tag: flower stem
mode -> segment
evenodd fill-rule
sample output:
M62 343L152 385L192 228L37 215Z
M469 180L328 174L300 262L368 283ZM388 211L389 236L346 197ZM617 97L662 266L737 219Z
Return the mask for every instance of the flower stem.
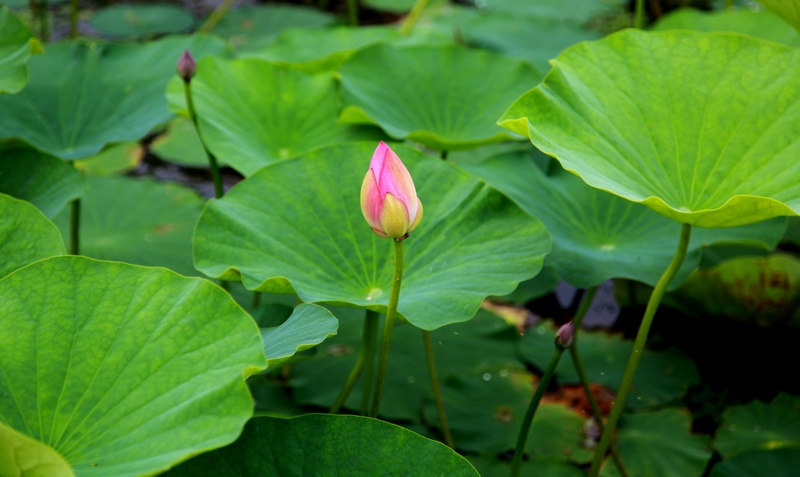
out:
M331 407L330 414L337 414L351 393L361 375L367 361L367 348L371 345L374 350L374 344L367 342L374 341L374 329L377 329L377 313L367 310L362 329L362 344L360 353L354 366L347 378L343 387Z
M417 0L413 6L409 13L404 20L401 29L401 35L406 36L410 34L413 27L416 23L424 10L427 6L429 0Z
M381 402L388 364L389 351L394 324L396 316L403 271L403 238L393 240L394 246L394 268L390 298L383 331L380 348L377 373L373 398L369 414L370 417L377 417Z
M517 477L521 475L521 467L525 448L532 423L535 414L546 389L551 379L554 374L561 357L565 349L560 346L556 346L546 370L539 383L524 417L521 428L519 433L512 463L511 477Z
M184 81L184 87L186 102L190 117L200 138L200 141L206 153L208 158L214 184L216 198L220 198L223 196L224 192L219 169L216 159L207 146L201 135L193 100L190 81Z
M605 454L608 449L618 421L624 409L626 399L632 385L633 380L644 350L647 338L655 313L668 286L680 269L686 256L691 234L691 224L683 224L677 250L671 263L659 280L648 301L645 313L635 339L633 350L630 356L607 423L595 453L589 473L589 477L597 477Z
M70 219L70 226L69 230L70 238L70 255L79 255L80 217L80 198L76 198L71 202Z
M231 8L235 2L235 0L223 0L210 15L198 31L204 33L211 33L219 22L227 13Z
M367 309L365 316L365 333L368 333L363 345L364 359L363 384L362 395L360 410L362 415L367 415L372 394L375 374L375 358L379 323L378 318L378 313Z
M586 290L580 306L573 320L574 328L573 343L569 350L575 368L585 392L587 398L590 404L595 422L601 433L604 431L603 418L599 406L591 391L589 379L578 350L578 339L583 321L597 292L598 287L593 287ZM614 443L610 446L612 457L621 477L629 477Z
M255 310L260 304L261 293L257 291L253 291L253 295L251 305L251 310Z
M635 12L634 23L634 28L638 29L642 29L644 26L644 0L636 0Z
M359 16L358 7L358 0L347 0L348 22L349 26L358 26L358 14Z
M425 330L421 330L422 332L428 368L431 379L431 383L436 403L443 435L447 446L454 450L455 446L449 426L441 392L435 360L429 331Z
M69 38L72 39L76 38L78 35L78 19L79 9L78 0L71 0L70 8L69 25Z

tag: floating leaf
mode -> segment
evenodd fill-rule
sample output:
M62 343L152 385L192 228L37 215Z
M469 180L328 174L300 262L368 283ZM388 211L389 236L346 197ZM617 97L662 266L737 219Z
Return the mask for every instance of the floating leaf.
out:
M723 421L717 432L714 442L714 446L726 460L748 451L759 450L772 450L782 448L800 449L800 398L781 393L770 403L755 401L748 404L729 408L722 414Z
M759 0L762 4L780 16L785 20L791 24L798 30L800 30L800 0Z
M344 102L347 106L341 115L344 122L377 124L395 139L408 139L438 150L465 149L516 138L497 126L493 120L511 102L540 78L538 72L526 62L510 59L484 51L470 50L452 46L423 46L400 48L387 45L376 45L354 54L340 70Z
M631 398L627 400L626 406L633 408L651 407L669 403L680 399L692 385L698 383L700 379L696 366L690 357L673 348L663 351L645 350L631 390ZM622 339L619 335L612 335L601 332L590 332L582 330L578 343L583 362L590 382L603 384L615 390L621 382L629 356L632 352L633 343ZM555 328L548 324L542 324L528 330L520 343L521 353L524 359L543 369L547 364L554 349ZM574 384L581 383L571 359L565 355L556 369L556 378L560 384Z
M185 117L177 117L168 124L166 132L155 139L151 144L151 150L163 160L185 166L209 168L208 158L192 121ZM219 165L225 165L224 161L217 158Z
M676 250L680 234L680 225L643 206L591 187L556 164L550 175L546 175L527 151L516 151L488 158L481 161L460 161L459 166L476 175L510 198L529 214L540 219L554 237L553 250L545 261L553 265L560 277L575 287L586 288L597 286L610 278L625 278L637 280L654 286L669 265ZM776 246L785 229L785 218L777 218L756 224L727 229L708 229L696 228L693 232L688 255L679 273L671 284L676 289L698 265L703 247L712 243L742 243L771 249Z
M5 311L0 317L0 348L14 351L0 356L0 421L52 447L68 461L78 476L137 476L157 473L192 455L234 442L252 411L252 402L243 378L266 365L257 326L223 290L205 280L181 277L170 271L70 256L42 260L0 280L0 299Z
M15 199L4 194L0 194L0 217L4 217L0 224L0 278L16 270L35 261L65 253L63 242L57 228L34 206L24 201Z
M314 347L330 337L336 335L339 322L329 311L322 307L310 304L300 304L293 312L286 322L277 327L269 329L262 329L261 333L264 344L264 352L267 358L267 363L270 368L274 368L285 362L298 352Z
M800 183L795 179L800 171L800 140L800 102L795 99L800 96L800 50L743 36L670 31L654 33L626 30L596 42L578 44L561 54L543 83L518 99L501 119L502 125L529 137L540 150L559 159L565 168L581 176L590 185L646 205L676 221L706 227L728 227L755 222L779 215L800 214Z
M0 448L0 474L7 476L36 477L74 477L75 475L69 465L62 456L44 444L16 431L0 422L0 440L3 444Z
M39 152L33 149L21 147L22 148L0 149L0 192L22 199L31 203L41 210L47 217L52 217L64 208L67 203L81 196L84 188L84 183L79 173L71 166L56 158Z
M320 148L301 158L266 166L226 194L225 198L208 202L194 235L195 267L210 276L227 280L240 279L248 289L271 292L296 291L303 301L353 305L384 313L387 308L392 277L391 241L378 237L365 222L359 203L361 186L375 143ZM395 148L416 181L417 193L425 207L425 217L406 244L404 277L398 312L417 327L429 329L471 319L486 296L510 293L519 282L536 275L551 244L544 227L495 191L451 165L406 147Z
M101 34L112 37L130 39L147 38L159 34L183 33L191 29L194 24L194 19L188 11L176 5L117 4L116 4L101 9L93 13L89 21L90 26Z
M624 0L611 0L599 2L595 0L541 0L522 2L515 0L472 0L490 13L497 12L534 17L556 21L562 21L578 23L583 23L593 17L606 14L619 13L626 4Z
M67 160L86 158L98 153L107 143L129 140L138 140L159 124L166 122L171 117L163 92L169 79L175 76L175 65L182 52L188 48L198 58L208 54L230 55L228 47L217 37L197 35L190 37L173 37L144 44L126 43L110 43L80 40L49 44L45 53L31 59L29 63L31 81L23 91L13 96L0 96L0 110L9 112L0 116L0 138L18 137L40 150ZM54 72L59 72L56 82L53 77Z
M658 22L653 26L653 30L660 31L678 29L685 29L706 32L736 32L796 47L800 45L800 33L785 21L767 10L755 11L745 9L723 10L712 12L704 12L690 8L682 8L660 18Z
M80 250L83 255L106 260L114 260L143 265L166 267L185 275L196 275L191 258L191 240L193 228L202 208L203 200L194 192L180 185L168 183L158 183L150 180L121 177L115 178L90 177L87 181L87 189L81 201ZM68 237L70 211L66 209L54 219L64 237Z
M106 148L98 154L85 159L75 161L75 168L79 170L85 175L100 176L106 177L119 175L134 169L141 163L145 154L144 148L136 141L127 141L112 145Z
M245 6L228 12L214 29L214 33L226 39L236 50L243 51L257 49L267 45L284 30L292 28L313 28L327 26L336 23L336 17L316 9L293 5L270 5Z
M216 58L209 58L198 63L198 72L192 83L193 98L198 112L201 135L215 156L246 176L250 175L261 167L271 163L296 157L310 150L326 145L363 139L379 139L384 137L377 128L342 125L335 124L339 109L338 88L334 77L330 74L312 76L302 72L284 69L263 60L247 59L228 61ZM179 101L183 101L182 85L176 82L171 85L173 93L171 100L174 109L180 109ZM182 90L178 96L174 93L176 85Z
M30 56L42 52L42 45L31 30L13 13L9 10L8 6L0 5L0 93L17 93L24 87L28 80L28 69L26 65Z
M242 435L233 445L195 458L166 473L165 477L212 475L220 477L259 477L267 475L293 476L298 475L326 475L333 471L340 476L374 475L376 471L386 475L419 475L421 467L436 475L459 476L479 476L468 461L441 443L427 439L401 427L386 422L359 416L310 414L290 419L280 419L265 417L253 418L246 426Z
M712 454L708 447L708 437L691 433L691 415L684 409L666 409L653 412L628 414L624 415L616 437L617 447L628 474L640 477L681 477L702 475ZM611 477L620 475L617 468L609 459L601 471L601 475Z
M774 477L794 477L798 468L800 468L800 449L786 449L768 450L744 452L731 459L726 459L714 466L711 471L709 477L751 477L759 475Z

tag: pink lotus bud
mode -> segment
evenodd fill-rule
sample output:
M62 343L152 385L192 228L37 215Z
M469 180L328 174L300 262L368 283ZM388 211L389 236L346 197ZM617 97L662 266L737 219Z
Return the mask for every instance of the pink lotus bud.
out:
M184 81L188 83L195 74L196 70L196 64L194 59L188 50L185 50L180 58L176 69L178 74Z
M417 227L423 215L423 207L417 196L413 181L408 171L400 159L384 142L380 142L372 158L369 169L362 184L361 195L361 201L362 213L374 232L382 237L399 239L404 237Z
M556 336L555 342L557 347L563 348L567 348L571 346L573 341L574 330L574 326L572 320L570 322L564 325L557 331Z

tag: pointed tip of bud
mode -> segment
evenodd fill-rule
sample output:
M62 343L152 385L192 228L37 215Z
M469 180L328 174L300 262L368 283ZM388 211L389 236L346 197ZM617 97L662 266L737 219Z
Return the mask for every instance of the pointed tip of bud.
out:
M555 343L557 347L564 348L568 348L572 345L573 341L574 331L574 326L572 320L570 322L564 325L557 331L556 336Z
M196 70L196 64L194 59L189 51L185 50L178 61L176 70L178 74L184 81L188 83L195 74Z

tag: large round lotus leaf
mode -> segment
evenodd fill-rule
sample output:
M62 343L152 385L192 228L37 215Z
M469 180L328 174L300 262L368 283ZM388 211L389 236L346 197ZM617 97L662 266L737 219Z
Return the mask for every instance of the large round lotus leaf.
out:
M438 150L464 149L515 138L495 124L494 118L500 115L506 106L540 79L540 75L526 62L506 58L486 51L470 50L453 46L428 46L399 48L388 45L376 45L354 54L340 69L344 102L347 106L342 113L342 121L377 124L395 139L408 139Z
M440 380L455 374L487 374L495 378L508 376L510 370L520 368L515 345L519 340L519 335L515 328L487 312L481 311L469 322L448 326L431 332L431 340ZM361 348L361 335L364 310L342 308L335 311L340 323L338 334L319 347L317 355L307 361L293 365L290 383L294 400L299 404L330 408L355 363ZM404 323L394 328L383 400L380 411L381 418L417 422L424 404L433 398L421 331ZM360 379L345 404L344 408L356 411L360 409L363 383Z
M563 477L585 477L587 472L569 463L562 462L538 461L526 460L522 462L522 475L530 476ZM512 457L508 454L502 454L499 456L468 456L468 460L476 469L482 477L508 477L511 472Z
M228 12L214 29L214 33L226 39L236 50L243 51L261 48L271 42L284 30L292 28L313 28L326 26L336 23L336 17L316 9L293 5L270 5L246 6Z
M774 477L795 477L800 464L800 449L779 449L745 452L731 459L726 459L714 466L711 471L709 477L751 477L760 475Z
M707 227L727 227L755 222L779 215L800 214L800 183L796 179L800 171L800 120L800 101L800 50L734 34L706 34L678 31L651 33L628 29L596 42L578 44L561 54L543 83L517 100L500 120L504 126L528 136L540 150L559 159L565 168L580 175L588 184L646 205L676 221Z
M210 36L196 35L191 37L174 37L143 44L127 43L112 43L78 40L48 45L46 52L31 59L29 63L31 80L23 91L13 96L0 96L0 138L18 137L40 150L67 160L84 158L96 154L108 143L141 138L157 125L166 122L171 116L163 93L169 79L175 76L175 66L184 50L189 49L196 58L209 54L230 55L228 47L221 39Z
M155 139L150 145L151 151L163 160L185 166L208 168L209 162L206 152L201 142L194 124L189 118L180 116L174 119L168 124L166 132ZM217 158L219 166L226 164L221 159Z
M690 387L701 381L695 364L687 355L673 348L662 351L645 350L626 405L631 408L647 408L670 403L681 399ZM603 384L612 389L616 389L621 381L628 359L632 352L633 343L622 339L619 335L602 332L589 332L582 330L578 343L580 353L590 382ZM541 324L528 330L520 342L520 351L524 359L542 369L546 367L554 348L555 328L549 324ZM578 384L580 381L570 356L565 356L558 365L555 376L560 384Z
M28 80L28 72L27 63L31 54L41 53L42 45L31 30L6 6L0 4L0 93L17 93L24 87Z
M554 238L553 249L545 261L554 266L559 276L575 287L586 288L597 286L610 278L625 278L637 280L654 286L671 262L680 237L680 225L643 206L589 186L577 177L555 164L550 175L546 175L527 151L518 151L503 154L479 161L460 161L459 166L484 180L510 198L524 210L542 221ZM786 218L775 218L756 224L726 229L709 229L697 228L693 230L688 254L680 271L671 284L671 288L676 288L687 279L700 261L703 247L713 243L741 243L772 249L778 244L785 229Z
M166 269L148 268L71 256L42 260L0 280L0 298L5 312L0 317L0 348L8 351L0 354L0 421L52 447L70 463L77 476L130 476L153 475L193 455L234 442L252 411L252 402L243 378L266 365L256 324L222 289L205 280L182 277Z
M74 477L75 475L68 463L56 452L51 448L40 442L14 430L0 422L0 471L0 475L6 476L33 477Z
M194 236L195 267L209 276L229 280L241 280L248 289L271 292L296 291L303 301L349 304L385 313L391 288L393 247L391 240L379 238L365 222L360 205L360 189L376 144L362 143L321 148L299 159L266 166L226 194L223 199L210 201L201 215ZM510 293L518 283L537 274L552 243L543 225L523 212L502 195L452 165L404 146L395 149L416 181L417 193L426 210L423 221L404 243L405 263L398 314L422 329L434 329L447 324L470 320L486 296Z
M146 179L89 177L80 208L80 254L99 259L120 261L142 265L166 267L185 275L198 275L192 266L191 249L192 232L203 205L203 200L193 191L177 184L161 183ZM54 220L59 227L64 238L69 237L70 208L65 208Z
M714 12L705 12L689 8L674 11L660 19L652 28L657 31L679 29L685 29L706 32L731 32L740 33L796 47L800 45L800 32L776 15L767 10L757 11L743 9L733 10L722 10Z
M201 475L213 475L219 477L238 477L332 475L341 477L375 475L414 475L479 476L468 461L441 443L423 437L411 431L390 423L360 416L309 414L290 419L255 417L248 423L239 439L231 446L197 457L166 473L165 477L193 477Z
M137 141L127 141L116 143L103 149L99 154L83 159L74 162L75 168L85 175L92 176L99 176L108 177L120 175L133 170L143 161L144 157L147 153L146 149Z
M785 20L794 26L798 30L800 30L800 0L761 0L762 4L779 15Z
M357 51L375 43L384 42L400 38L400 30L383 26L365 27L352 27L342 26L334 28L304 29L294 29L285 31L266 47L248 52L242 56L261 58L283 66L288 65L295 69L311 73L328 70L336 70L350 57Z
M788 255L778 254L765 257L744 257L728 260L711 269L699 270L672 296L695 314L705 317L724 317L740 321L755 323L764 327L787 325L800 326L800 260Z
M515 448L516 440L527 408L533 395L531 374L514 371L508 373L480 374L472 376L453 376L444 381L442 391L443 399L454 440L458 449L475 453L498 454ZM584 418L576 412L558 403L547 403L540 406L533 421L526 445L528 459L584 463L591 459L593 452L582 447ZM430 402L425 408L425 419L438 427L438 415L434 404Z
M194 20L191 14L183 8L173 5L120 4L116 4L102 9L92 14L89 23L94 30L106 36L129 39L146 38L158 34L181 33L190 29L194 24Z
M29 203L0 193L0 215L3 219L0 223L0 278L32 262L65 253L65 248L58 230L38 209Z
M583 23L595 16L604 15L621 12L626 0L610 0L606 1L584 0L471 0L477 5L488 13L497 12L534 17L554 21L564 21L576 23Z
M755 401L745 405L732 407L728 409L723 413L721 425L717 432L714 442L715 449L725 458L730 458L747 451L786 448L800 449L800 398L786 394L780 394L770 403Z
M267 358L267 363L270 368L278 366L299 352L314 347L330 337L336 335L338 328L338 320L325 308L311 304L301 304L293 311L291 316L280 326L261 330L261 334L264 345L264 352Z
M708 436L693 434L691 430L692 416L685 410L671 408L653 412L626 414L622 418L616 438L616 445L621 458L629 475L640 477L682 477L702 475L712 454L708 446L709 440ZM616 477L620 475L617 468L609 458L600 473L605 477Z
M198 63L198 72L192 83L193 98L199 119L201 136L215 156L246 176L267 164L295 157L320 146L363 139L380 139L385 137L377 128L336 124L339 108L338 87L332 74L312 75L279 67L266 61L255 59L246 59L227 61L216 58L208 58ZM171 97L173 109L180 109L179 101L183 101L182 90L180 95ZM178 86L183 87L176 82L171 87Z
M82 178L75 168L56 158L29 148L14 148L12 149L0 149L0 192L22 199L31 203L41 210L47 217L52 217L64 208L67 203L83 194L84 185Z

